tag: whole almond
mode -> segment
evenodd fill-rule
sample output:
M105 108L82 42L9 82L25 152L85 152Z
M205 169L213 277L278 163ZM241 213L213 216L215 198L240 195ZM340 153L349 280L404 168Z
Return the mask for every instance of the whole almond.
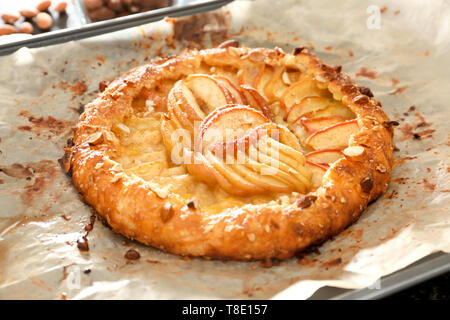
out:
M171 2L168 0L157 0L159 1L151 0L140 0L140 3L141 7L146 8L152 8L154 9L167 7L171 5Z
M17 28L11 25L3 24L4 25L0 25L0 36L13 34L18 32Z
M51 5L51 1L49 0L45 0L40 2L39 2L36 8L38 11L43 12L48 10Z
M130 13L138 13L140 11L140 7L137 5L133 5L128 8L128 9Z
M49 14L44 12L40 12L36 17L36 24L40 29L45 30L49 29L52 25L53 24L53 20L52 18Z
M358 156L364 153L365 150L364 147L360 146L350 146L343 150L343 153L347 156L353 157Z
M116 17L116 13L114 11L107 7L101 7L99 8L94 10L90 12L89 11L89 16L92 20L97 21L99 21L111 19Z
M20 26L19 31L20 29L20 32L28 34L33 34L31 33L35 30L34 29L33 25L29 22L23 22Z
M56 12L61 13L65 12L67 7L67 2L65 1L60 1L60 2L56 4L53 8Z
M83 3L86 9L91 10L99 8L103 6L103 1L101 0L83 0Z
M2 20L6 23L10 24L14 24L16 21L20 19L20 15L15 13L3 13L1 16Z
M124 11L124 7L121 1L122 0L106 0L108 7L118 13L120 13Z
M28 19L34 18L37 15L38 11L34 9L23 9L18 12L22 15L22 16Z

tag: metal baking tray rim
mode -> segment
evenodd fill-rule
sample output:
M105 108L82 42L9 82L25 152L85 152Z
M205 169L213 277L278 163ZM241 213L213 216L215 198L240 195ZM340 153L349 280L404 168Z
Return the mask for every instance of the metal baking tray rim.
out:
M9 54L23 47L35 48L62 43L74 40L78 40L124 29L133 27L160 20L166 17L178 17L196 14L212 10L217 9L233 1L234 0L210 0L198 2L190 3L181 6L181 2L174 2L179 4L172 6L136 14L93 23L85 24L79 27L75 27L63 29L37 35L27 39L10 42L0 45L0 55L4 55ZM79 6L77 10L83 10Z

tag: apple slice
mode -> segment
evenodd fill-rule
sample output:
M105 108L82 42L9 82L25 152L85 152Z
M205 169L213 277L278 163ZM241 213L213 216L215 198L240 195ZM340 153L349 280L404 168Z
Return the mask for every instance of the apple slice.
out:
M253 128L268 122L270 121L260 112L250 107L237 105L230 105L217 109L205 118L200 125L196 145L197 151L205 150L209 145L216 144L220 142L231 142L244 136Z
M285 186L286 190L278 190L278 192L285 192L295 190L304 193L307 191L307 186L299 179L292 173L287 173L280 169L280 166L272 161L267 163L260 162L250 158L245 165L248 168L255 171L259 174L264 177L270 177L281 183Z
M315 83L310 77L302 77L300 80L293 84L285 91L280 99L281 107L285 110L289 110L292 105L300 103L304 98L313 96L322 97L327 95L327 92L324 90L320 90Z
M249 131L249 133L235 140L223 142L218 142L213 145L210 145L210 149L215 151L217 155L221 150L221 155L226 153L236 155L237 152L246 150L251 146L260 146L268 150L267 153L272 151L269 149L278 148L273 152L276 153L281 152L291 157L294 162L295 162L294 167L298 165L303 165L305 160L303 154L300 152L301 148L297 138L287 129L271 122L267 122Z
M344 155L340 150L334 149L323 149L325 150L320 150L311 152L306 155L306 157L307 161L312 162L318 164L329 164L334 162L343 157Z
M217 185L227 192L234 195L241 196L245 196L255 190L261 190L256 188L251 188L248 183L244 182L244 186L247 186L249 188L239 188L228 179L221 171L226 169L225 164L217 159L215 161L215 166L203 155L199 153L195 153L192 157L193 160L195 157L195 162L187 163L186 162L186 166L191 174L201 181L202 181L214 186ZM217 170L216 167L223 169L221 170Z
M325 174L327 170L328 169L324 166L307 161L306 163L306 167L312 172L312 183L313 187L318 187L322 185L323 177Z
M218 76L216 75L212 77L217 80L221 84L230 92L232 96L234 101L233 103L244 105L248 104L247 103L247 102L244 95L233 83L229 78L222 76Z
M222 77L228 79L235 87L239 86L239 82L238 80L237 73L238 71L234 68L230 66L226 66L228 67L215 67L214 74L215 77Z
M277 178L295 187L295 189L301 192L304 192L311 187L310 179L311 173L307 169L300 165L295 168L292 167L283 162L283 159L277 156L268 155L252 146L249 150L248 166L260 170L261 174L269 175ZM299 170L307 174L306 175L302 174Z
M341 103L333 99L315 96L313 97L307 97L301 100L300 102L293 105L289 108L284 118L288 123L292 123L296 121L305 114L312 112L316 112L323 109L327 108L328 106L340 104Z
M167 149L169 153L170 153L175 145L175 143L172 139L172 134L176 129L174 126L172 121L165 116L163 115L161 119L161 124L160 128L163 141L163 142Z
M293 66L286 68L286 69L282 74L282 80L285 84L290 86L300 80L300 78L302 75L302 71L297 68L299 67L295 66Z
M157 161L148 162L140 164L125 170L126 173L130 174L134 174L140 177L145 180L149 180L160 174L163 169L167 167L167 163L165 161L161 160L155 160Z
M182 127L187 129L193 132L194 126L194 121L200 121L206 116L205 112L201 109L192 93L188 87L187 87L181 80L177 82L169 93L168 100L168 107L169 115L171 118L175 117L182 126Z
M309 112L302 115L302 117L311 118L322 118L336 116L341 117L347 120L354 119L356 116L349 108L341 104L341 105L337 104L333 104L323 109Z
M193 95L197 101L201 108L204 113L208 114L218 107L220 107L229 104L235 103L235 100L230 92L223 84L213 77L209 75L203 74L191 74L185 79L185 83L187 87L191 90Z
M302 175L298 179L302 180L304 184L309 185L309 181L312 175L304 167L306 160L302 153L294 149L275 140L269 138L265 141L261 141L258 145L258 159L265 161L269 158L263 158L267 156L279 162L280 168L287 173L296 175L297 174Z
M265 67L265 64L263 64L258 68L253 67L243 68L238 71L238 81L240 85L246 85L255 86L255 85L259 80L259 78L263 75Z
M263 97L261 95L257 90L252 87L245 85L241 85L240 87L241 91L245 97L246 100L248 105L261 111L269 120L273 120L272 112L268 106L268 104L267 100Z
M359 127L356 118L355 120L345 121L317 131L307 138L306 143L310 146L315 150L330 149L344 149L348 144L349 140L351 136L359 131Z
M285 70L283 67L279 67L275 69L272 79L268 82L267 83L264 88L264 94L270 102L277 100L278 100L282 97L284 93L289 87L289 86L285 84L282 80L282 75Z
M235 193L238 189L239 194L246 193L250 194L259 193L263 192L265 189L248 181L229 167L229 165L225 164L222 159L215 156L208 150L205 155L205 158L211 166L221 174L234 186L236 190L231 189L231 193Z
M272 176L267 175L263 175L259 172L255 170L255 166L251 166L250 168L243 164L231 164L230 167L241 176L245 179L252 183L269 191L276 192L287 192L293 189L291 185L279 180Z
M208 162L201 153L196 152L192 152L192 151L188 149L184 149L184 162L190 174L191 174L200 180L205 182L209 184L213 184L219 179L224 179L223 177L219 177L219 174L212 167L208 165Z
M264 69L261 75L256 79L254 88L260 92L264 93L264 89L268 83L272 80L276 71L277 70L273 67L267 65Z
M309 134L311 134L317 131L344 121L346 120L345 118L338 116L329 116L331 117L309 118L300 118L296 123L300 122Z

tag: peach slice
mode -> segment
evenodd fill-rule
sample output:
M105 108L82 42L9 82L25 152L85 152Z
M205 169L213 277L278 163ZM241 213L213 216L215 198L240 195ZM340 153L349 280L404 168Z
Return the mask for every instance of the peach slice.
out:
M332 163L343 157L344 155L340 150L334 149L323 149L325 150L320 150L311 152L306 155L306 157L307 161L312 162L318 164L327 164Z
M340 102L328 98L313 96L315 97L307 97L303 99L298 103L295 104L290 107L284 118L288 123L292 123L296 121L300 118L305 114L322 110L332 105L341 105Z
M300 118L296 123L300 122L306 130L307 132L311 134L317 131L344 121L346 120L345 118L338 116L329 116L331 117L309 118Z
M322 184L323 178L328 168L322 165L316 164L308 161L306 162L306 166L312 173L312 183L313 187L318 187Z
M292 105L299 103L305 98L307 97L318 96L316 97L326 96L326 91L319 89L313 80L309 77L302 77L300 80L293 84L285 91L280 99L281 107L285 110L289 110Z
M203 74L191 74L184 81L186 85L191 91L201 108L204 113L207 114L211 112L218 107L234 103L235 101L231 93L223 84L213 77L209 75Z
M257 90L252 87L245 85L241 85L240 87L241 91L245 97L248 104L250 106L260 110L268 119L273 120L272 112L268 106L268 104L267 100L263 97L261 95Z
M359 131L357 120L351 120L336 124L318 131L313 134L307 138L306 143L310 146L315 150L330 149L344 149L348 144L349 140L351 136Z
M245 136L251 129L270 121L262 113L250 107L237 105L229 105L224 107L217 109L205 118L200 125L197 138L196 145L197 151L204 150L207 146L221 142L230 142Z

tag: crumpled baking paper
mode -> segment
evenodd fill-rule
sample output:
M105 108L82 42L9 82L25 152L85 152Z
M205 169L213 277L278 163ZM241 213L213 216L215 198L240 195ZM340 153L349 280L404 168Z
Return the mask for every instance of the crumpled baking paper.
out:
M25 48L0 60L0 299L197 299L306 299L321 287L361 288L373 284L382 276L396 271L434 252L450 252L449 117L448 97L450 62L450 5L448 1L308 1L235 1L223 9L206 15L164 21L84 40L33 50ZM328 64L343 66L343 72L355 78L358 84L370 87L391 119L399 122L396 132L396 164L388 192L371 205L356 223L318 248L297 258L273 264L269 269L267 264L183 258L141 245L116 234L97 220L88 236L90 251L84 252L77 249L77 240L82 237L93 213L60 169L57 160L63 156L63 149L82 108L98 94L98 82L112 79L156 56L181 52L186 47L203 47L215 44L226 38L234 38L249 46L278 46L288 51L297 46L307 46ZM125 260L124 255L132 247L141 254L138 260Z

